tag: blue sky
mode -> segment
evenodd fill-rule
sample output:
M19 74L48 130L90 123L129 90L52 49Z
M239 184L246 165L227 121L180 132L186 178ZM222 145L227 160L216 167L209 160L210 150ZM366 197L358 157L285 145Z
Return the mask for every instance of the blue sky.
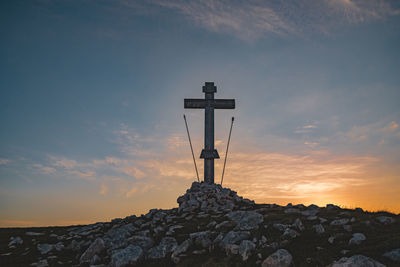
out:
M331 202L350 207L360 206L370 210L383 209L400 212L400 163L399 53L400 41L400 5L395 1L361 1L339 0L289 2L285 1L86 1L43 0L39 1L3 1L0 5L0 57L0 121L0 226L15 226L84 223L141 213L153 207L166 208L176 206L176 196L183 194L195 177L181 114L187 113L196 155L200 154L203 144L203 111L183 109L183 99L202 97L201 88L205 81L214 81L218 88L216 98L236 98L236 110L216 111L216 145L220 155L224 155L231 115L236 117L225 181L225 185L258 202L327 204ZM216 166L216 177L220 176L222 159Z

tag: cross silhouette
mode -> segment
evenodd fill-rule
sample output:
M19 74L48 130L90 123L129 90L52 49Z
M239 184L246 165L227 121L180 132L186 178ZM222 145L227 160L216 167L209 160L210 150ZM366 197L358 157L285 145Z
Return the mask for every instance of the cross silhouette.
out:
M200 158L204 158L204 181L209 184L214 183L214 159L220 157L217 151L214 147L214 109L235 109L235 99L214 99L214 95L217 91L217 87L215 86L213 82L205 82L205 85L202 87L205 94L205 99L184 99L184 108L191 109L205 109L205 123L204 144L204 148L201 153Z

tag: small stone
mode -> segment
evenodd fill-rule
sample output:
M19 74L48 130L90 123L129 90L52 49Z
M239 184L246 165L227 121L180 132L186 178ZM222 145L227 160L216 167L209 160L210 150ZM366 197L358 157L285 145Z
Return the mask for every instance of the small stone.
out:
M90 263L91 267L93 267L93 265L95 265L101 262L101 259L96 253L91 260Z
M239 254L242 258L243 261L246 261L253 250L255 250L256 246L254 243L248 240L244 240L240 243L239 250Z
M281 224L279 223L274 223L273 226L274 228L282 232L283 232L288 228L290 228L290 225Z
M300 231L304 231L305 229L305 228L302 222L299 218L297 218L294 223L293 225Z
M40 236L44 235L44 233L30 232L28 232L24 233L29 236Z
M191 253L194 255L202 255L206 253L206 250L204 249L200 250L195 250Z
M339 252L343 255L347 254L350 250L348 250L344 249Z
M54 249L54 245L48 244L39 244L38 243L37 248L42 255L45 254L46 254L52 250Z
M368 257L361 255L355 255L349 258L345 257L344 257L335 262L330 266L335 267L347 267L351 266L358 267L384 267L386 266Z
M306 210L301 212L302 215L305 216L314 216L320 211L317 209L308 209Z
M350 225L343 225L343 229L348 232L351 232L352 230L352 226Z
M9 241L8 247L15 246L17 246L23 244L23 241L21 237L17 236L15 237L10 237L10 243Z
M308 220L313 221L311 220L316 220L319 218L316 216L308 216L307 219Z
M279 249L274 253L267 257L262 264L262 267L289 267L292 263L292 256L287 250L283 249Z
M338 226L346 224L350 221L348 220L350 219L345 218L334 220L329 224L333 226Z
M395 262L400 262L400 248L398 248L393 250L392 250L383 254L383 256Z
M41 267L48 267L49 265L47 259L43 259L39 261L39 262L31 264L30 266Z
M215 227L217 224L217 222L215 221L211 221L206 227L206 228L210 229Z
M380 216L375 219L382 224L386 225L394 223L395 221L392 217L384 216Z
M296 214L300 213L300 210L296 208L288 208L284 210L284 213L289 214Z
M336 205L332 204L327 204L326 207L327 210L335 210L340 209L340 207Z
M217 230L223 228L230 228L236 226L236 222L232 221L225 221L221 222L222 223L216 225L215 228Z
M366 241L366 238L364 234L360 233L354 233L352 238L349 241L349 245L357 245L361 244L365 239Z
M292 229L288 228L284 231L283 236L290 236L288 237L294 238L298 236L299 234L299 233Z
M330 236L328 239L328 241L331 245L332 243L333 245L335 238L334 236Z
M328 221L327 219L319 217L320 223L322 224Z
M316 224L318 225L314 225L313 228L314 228L316 233L319 234L321 234L325 232L325 230L323 226L321 225L323 224Z

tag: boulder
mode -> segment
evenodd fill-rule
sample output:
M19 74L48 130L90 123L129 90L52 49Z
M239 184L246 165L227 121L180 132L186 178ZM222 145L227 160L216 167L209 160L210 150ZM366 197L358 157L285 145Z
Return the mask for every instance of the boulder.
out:
M198 232L192 233L189 235L191 239L195 244L204 248L209 248L212 243L213 243L212 238L212 233L208 231L204 231L202 232Z
M81 265L82 263L91 262L94 256L97 255L101 254L105 249L105 245L103 239L99 238L98 238L93 242L92 242L90 246L87 249L82 255L81 254L80 261Z
M189 249L192 244L192 243L191 239L186 239L188 240L183 241L180 245L175 248L171 256L171 258L175 263L179 263L180 259L179 258L180 255L184 253Z
M231 244L236 244L241 241L249 238L250 236L250 232L246 231L231 231L227 233L219 243L220 247L224 249L228 247Z
M136 235L131 237L126 241L131 245L140 246L143 250L147 250L152 247L153 247L154 243L152 238L142 235Z
M229 212L226 216L228 217L237 224L235 229L238 230L247 230L258 229L258 225L263 222L263 216L260 214L254 211L231 211L233 212Z
M274 253L269 256L263 261L262 266L263 267L289 267L292 263L292 256L287 250L283 249L279 249Z
M175 250L175 249L178 245L176 239L171 237L164 237L161 241L159 245L150 249L147 254L147 257L150 259L160 259L165 258L168 253L170 253Z
M332 267L384 267L386 266L368 257L361 255L355 255L349 258L345 257L344 257L335 262L330 266Z
M110 266L114 267L118 267L136 265L141 258L142 260L143 255L143 251L141 247L132 245L129 245L129 246L123 249L119 249L112 251L111 260Z
M104 239L107 248L111 248L113 250L119 248L124 247L127 245L127 241L128 239L137 228L131 223L128 224L110 229L104 237Z

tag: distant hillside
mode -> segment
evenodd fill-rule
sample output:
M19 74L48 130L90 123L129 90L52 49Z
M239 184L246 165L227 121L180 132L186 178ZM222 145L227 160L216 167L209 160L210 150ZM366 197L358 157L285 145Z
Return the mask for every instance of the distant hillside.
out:
M400 266L400 216L384 212L369 213L359 208L353 210L340 208L331 204L325 207L297 205L256 204L252 201L238 196L234 191L220 186L194 182L186 193L178 198L179 208L164 210L154 209L139 217L131 216L109 222L80 226L35 228L0 228L0 266L192 266L349 266Z

